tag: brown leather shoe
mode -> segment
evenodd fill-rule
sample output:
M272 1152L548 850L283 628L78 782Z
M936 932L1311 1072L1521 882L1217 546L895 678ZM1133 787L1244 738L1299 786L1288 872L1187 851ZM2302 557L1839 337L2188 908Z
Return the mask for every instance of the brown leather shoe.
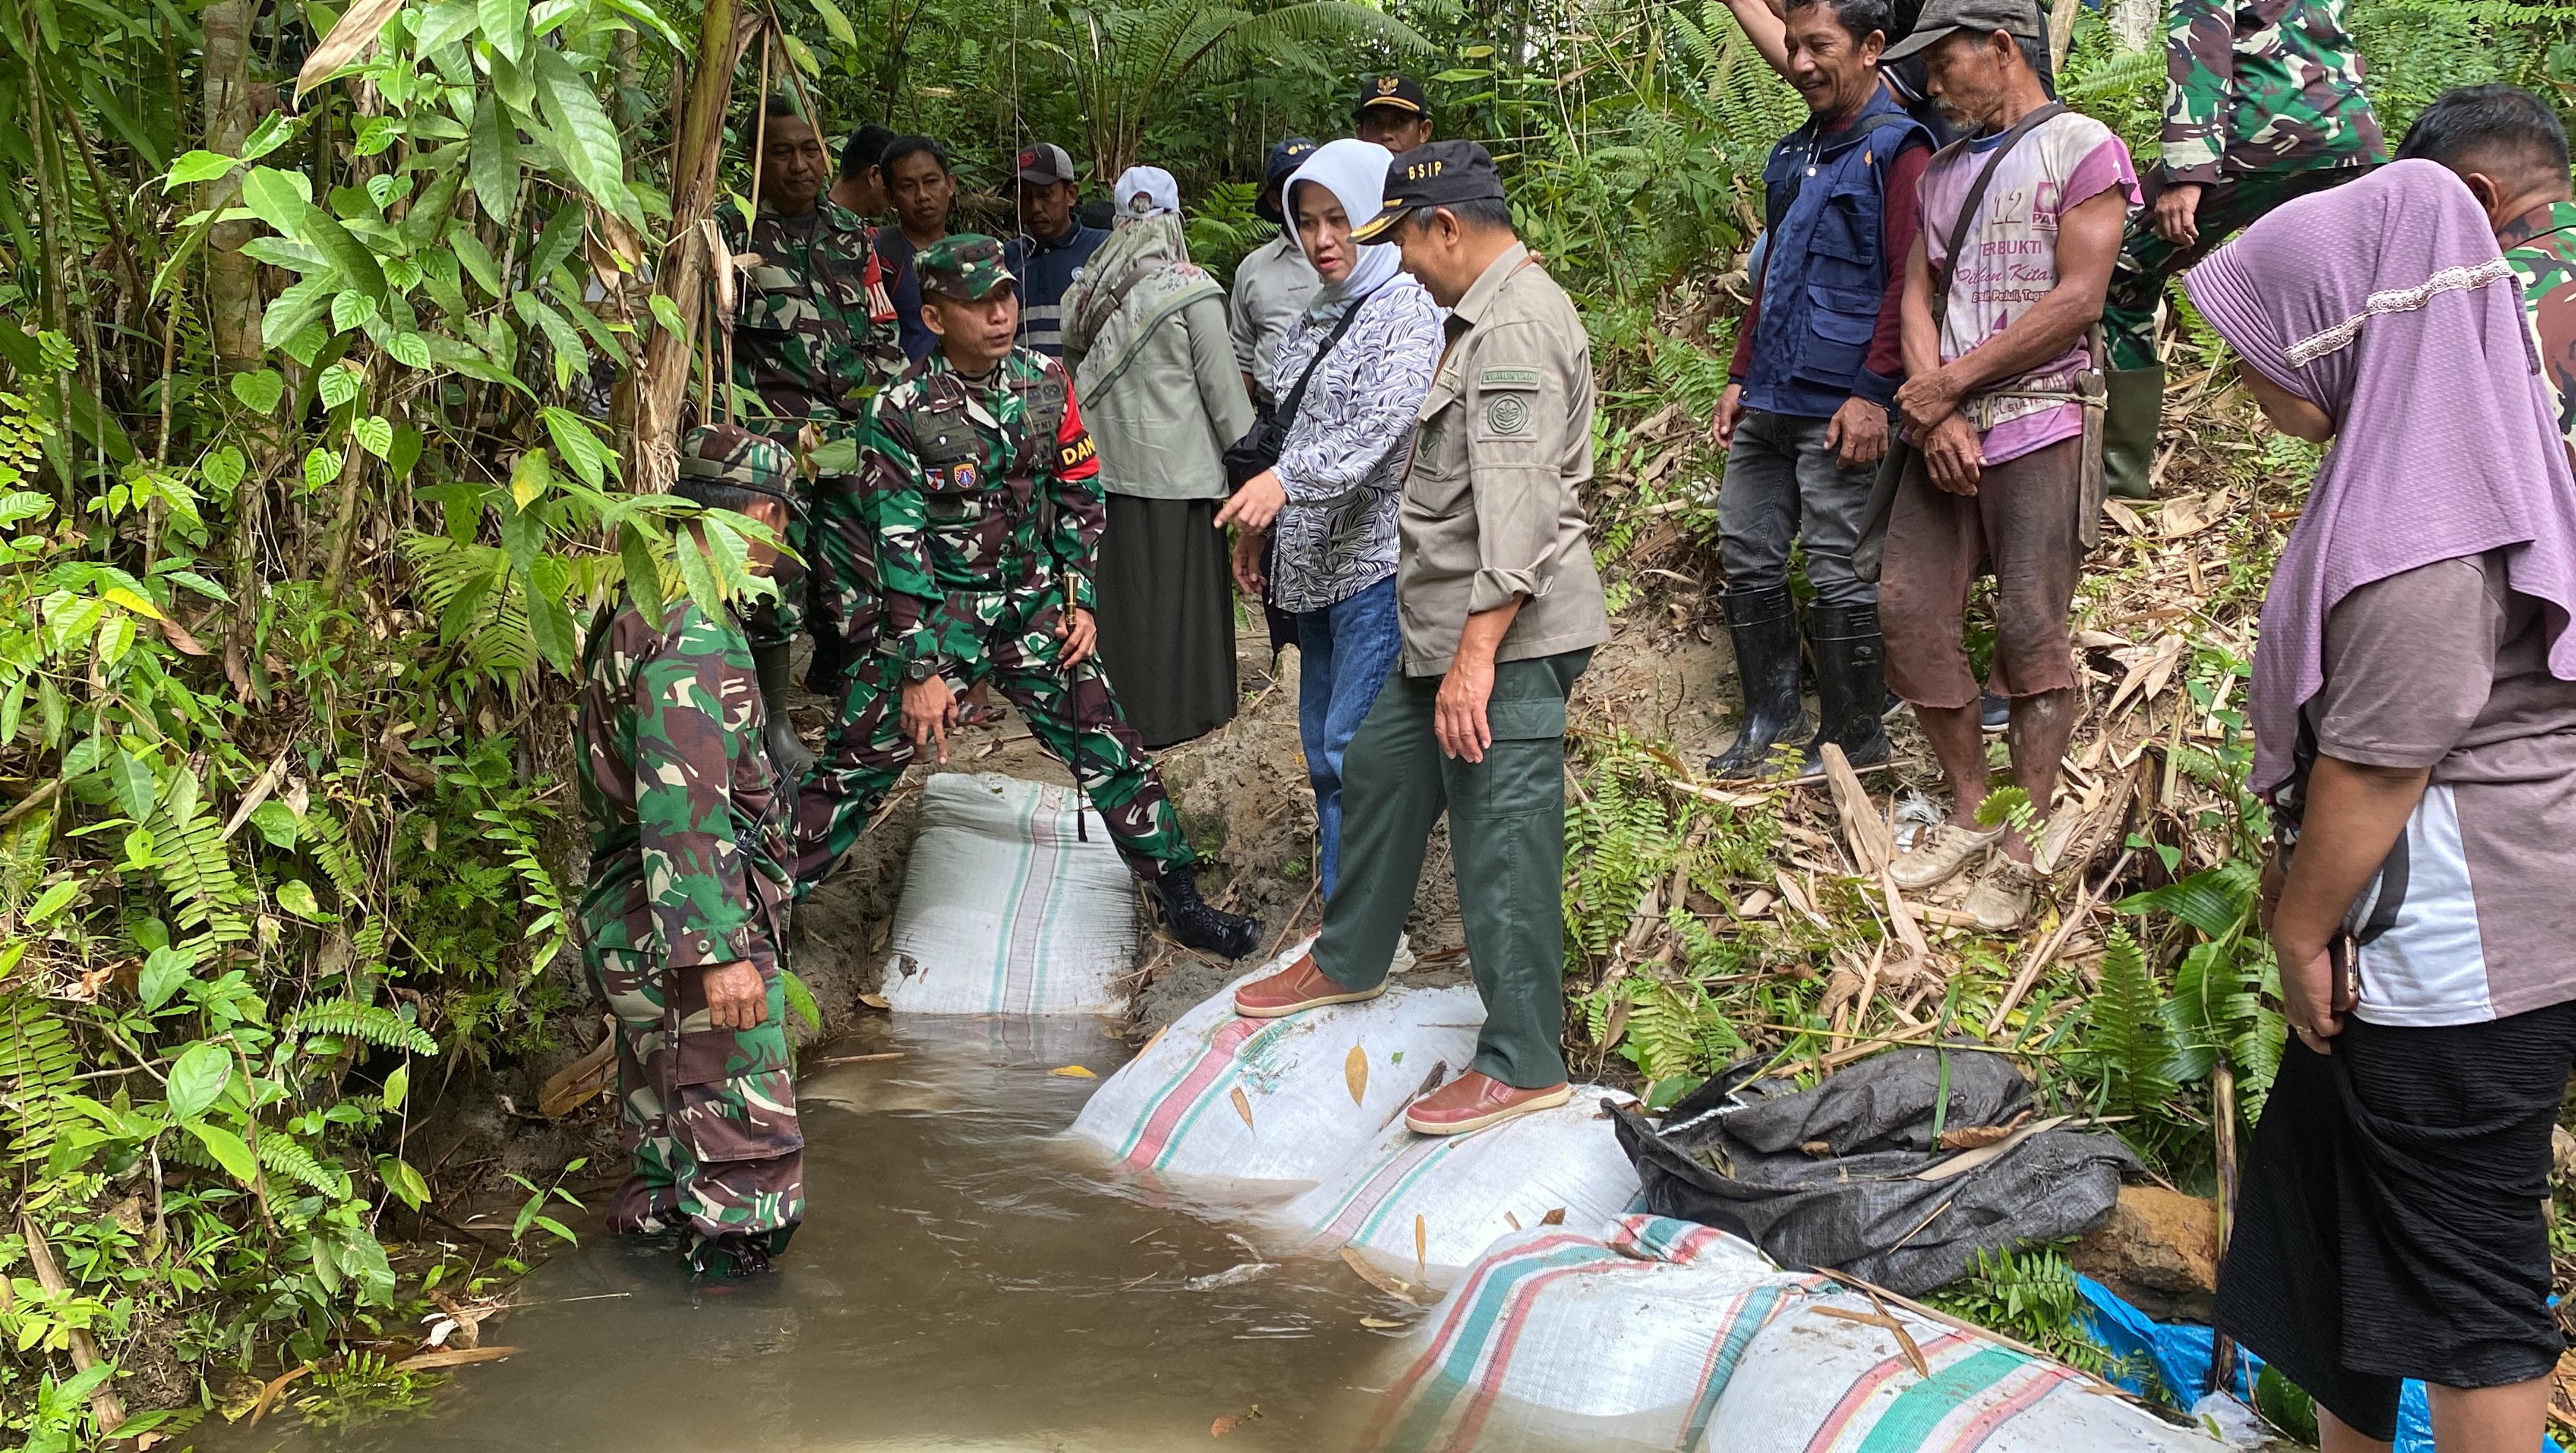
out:
M1405 1123L1415 1132L1428 1135L1457 1135L1479 1130L1517 1116L1566 1104L1574 1093L1569 1082L1538 1089L1519 1089L1473 1070L1414 1102L1407 1110Z
M1384 992L1384 983L1362 990L1350 990L1322 974L1309 953L1301 956L1285 970L1248 982L1235 991L1235 1009L1239 1015L1255 1018L1279 1018L1313 1008L1371 1000Z

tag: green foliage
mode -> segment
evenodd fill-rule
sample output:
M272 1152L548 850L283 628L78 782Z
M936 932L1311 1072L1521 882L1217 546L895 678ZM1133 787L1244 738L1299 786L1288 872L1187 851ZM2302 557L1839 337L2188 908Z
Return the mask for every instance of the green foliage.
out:
M2058 1246L2044 1245L1999 1254L1979 1253L1972 1272L1929 1295L1930 1303L1954 1315L1996 1329L2077 1368L2101 1376L2111 1372L2112 1356L2080 1323L2078 1315L2083 1305L2074 1270Z

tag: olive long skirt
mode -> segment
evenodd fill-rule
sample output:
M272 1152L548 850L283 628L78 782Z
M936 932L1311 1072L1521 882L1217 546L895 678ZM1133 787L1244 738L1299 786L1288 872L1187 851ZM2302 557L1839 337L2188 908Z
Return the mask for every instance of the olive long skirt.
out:
M1213 526L1221 501L1148 499L1112 493L1107 497L1107 522L1099 550L1096 617L1100 660L1123 713L1149 748L1161 748L1200 738L1233 718L1238 706L1234 607L1226 535Z

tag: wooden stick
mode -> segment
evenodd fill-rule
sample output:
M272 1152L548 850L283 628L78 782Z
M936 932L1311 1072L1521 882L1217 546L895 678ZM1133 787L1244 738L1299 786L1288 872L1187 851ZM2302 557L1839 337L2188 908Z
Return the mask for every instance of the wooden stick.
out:
M33 1216L22 1211L19 1222L35 1278L50 1296L66 1296L71 1289ZM89 1399L93 1416L102 1434L111 1435L128 1417L111 1379L101 1382L92 1392ZM68 1333L70 1353L76 1372L87 1372L103 1362L92 1336L85 1329L71 1328Z
M900 1060L906 1057L904 1052L897 1051L822 1058L818 1063L824 1066L887 1062Z
M2237 1192L2236 1095L2232 1069L2222 1057L2212 1070L2212 1104L2219 1195L2217 1235L2219 1262L2223 1266L2232 1229ZM2209 1376L2203 1392L2224 1391L2232 1393L2236 1379L2237 1348L2232 1338L2222 1331L2214 1332Z

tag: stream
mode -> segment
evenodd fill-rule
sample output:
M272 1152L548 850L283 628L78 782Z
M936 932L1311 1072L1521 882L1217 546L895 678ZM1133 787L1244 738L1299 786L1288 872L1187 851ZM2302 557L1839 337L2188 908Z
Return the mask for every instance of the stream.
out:
M1223 1418L1227 1450L1351 1448L1398 1362L1389 1332L1360 1322L1408 1315L1333 1258L1294 1260L1238 1281L1210 1282L1257 1257L1227 1232L1058 1138L1100 1079L1053 1073L1076 1063L1106 1078L1128 1053L1093 1020L948 1020L907 1017L833 1046L834 1055L901 1051L902 1060L815 1067L798 1086L807 1143L808 1218L775 1277L691 1288L666 1253L634 1250L596 1231L537 1270L516 1291L521 1308L485 1324L484 1340L526 1349L510 1360L459 1370L430 1400L428 1415L325 1432L283 1408L255 1432L203 1427L197 1445L230 1453L444 1453L449 1450L705 1453L709 1450L1031 1450L1124 1453L1205 1446Z

